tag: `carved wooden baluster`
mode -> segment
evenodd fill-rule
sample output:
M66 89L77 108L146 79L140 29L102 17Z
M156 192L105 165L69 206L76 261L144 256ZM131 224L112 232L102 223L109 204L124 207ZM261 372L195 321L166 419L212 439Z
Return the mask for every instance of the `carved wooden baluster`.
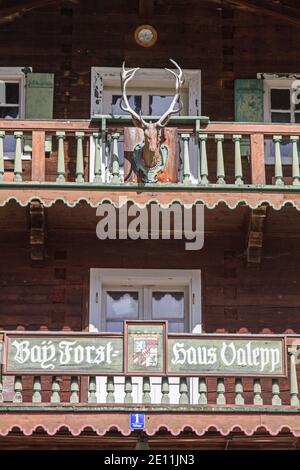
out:
M95 148L94 161L94 183L101 183L102 181L102 173L101 162L102 142L101 133L97 132L96 131L93 135Z
M273 141L275 145L275 184L278 185L283 185L283 175L282 168L281 153L281 149L280 144L282 140L282 136L278 135L274 135L273 137Z
M117 133L113 133L111 137L112 137L113 142L112 159L112 176L111 183L114 184L119 184L120 182L120 168L119 157L118 140L121 134Z
M261 393L262 392L260 379L254 379L254 397L253 401L254 405L263 405L263 401Z
M59 378L55 376L53 376L52 381L51 391L51 395L50 402L53 403L60 403L60 394L59 396L60 389Z
M298 146L299 136L290 136L290 139L292 143L292 167L293 185L299 185L300 183L299 159L298 154Z
M238 405L244 405L243 388L242 380L239 378L238 377L235 381L235 404Z
M106 400L107 403L115 403L115 396L114 394L115 390L114 383L114 379L112 376L108 376L107 379L106 389L107 393Z
M297 377L296 364L296 356L299 352L296 347L290 347L288 351L290 355L290 392L291 396L290 401L291 406L299 406L298 387Z
M282 403L282 401L280 397L280 390L279 383L278 379L272 379L272 405L281 405Z
M179 388L179 395L180 393L179 402L181 404L189 404L188 387L187 380L185 377L181 377L180 379Z
M235 184L238 185L242 185L243 183L242 161L241 158L241 143L242 135L233 135L233 141L235 145Z
M70 403L79 403L79 388L78 377L76 376L72 376L71 379L70 392L71 390L70 399Z
M83 146L84 132L76 132L75 135L77 142L76 164L76 182L79 183L84 183L84 163L83 150Z
M162 377L161 388L162 396L161 403L167 404L170 403L169 390L169 378L167 377Z
M105 154L104 156L105 160L105 171L104 180L106 183L110 181L111 177L110 168L110 161L111 141L111 136L112 135L108 134L106 136L104 148Z
M4 145L5 131L0 131L0 181L3 181L4 179Z
M39 376L34 376L33 383L33 388L32 403L41 403L42 399L41 390L41 377Z
M66 182L65 181L65 165L64 146L65 132L59 131L57 131L56 134L58 141L58 149L57 170L57 177L56 181L60 183Z
M14 381L14 392L13 402L16 403L20 403L23 401L22 392L23 389L22 384L22 377L20 376L15 376Z
M131 403L133 402L132 389L132 381L131 377L125 377L125 385L124 390L125 392L124 403Z
M199 389L198 387L199 392L199 396L198 403L202 405L206 405L208 403L207 396L207 388L206 379L203 377L199 377Z
M15 141L16 141L15 148L15 152L14 171L14 181L17 182L21 182L22 180L22 144L23 132L14 132Z
M224 164L223 147L224 135L222 134L216 134L215 136L215 140L217 143L217 184L225 184L225 173Z
M0 402L1 404L4 400L3 391L3 387L2 376L0 373Z
M97 403L96 390L96 377L92 376L89 377L88 397L88 403Z
M217 401L216 399L217 404L221 405L225 405L226 404L225 389L225 385L224 378L218 378L217 381Z
M208 178L208 173L207 152L206 143L208 136L208 134L203 134L199 133L200 150L199 148L200 154L200 176L199 181L202 185L206 185L209 183Z
M151 403L151 399L150 392L151 391L150 378L148 377L143 377L143 391L142 402L146 404L149 403Z
M183 142L183 184L190 184L191 180L190 179L190 164L189 147L189 143L190 135L188 134L181 134L181 138Z

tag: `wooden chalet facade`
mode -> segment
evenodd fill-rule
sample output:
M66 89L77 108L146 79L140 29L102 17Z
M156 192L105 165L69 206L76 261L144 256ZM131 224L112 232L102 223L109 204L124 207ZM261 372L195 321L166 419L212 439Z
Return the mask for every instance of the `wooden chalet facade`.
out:
M300 445L298 342L300 338L300 184L299 161L300 113L296 89L299 78L300 12L298 1L139 0L0 1L0 336L6 345L12 331L25 340L38 332L45 342L58 335L110 333L121 334L124 320L151 322L168 320L169 334L212 334L235 341L254 338L282 340L286 372L274 375L212 374L174 378L170 373L154 377L131 378L126 372L101 379L82 370L75 374L29 373L21 368L17 374L9 373L7 351L4 347L0 392L0 449L31 448L133 449L147 446L151 449L298 449ZM201 250L186 250L184 239L99 239L96 234L98 205L108 204L119 211L120 199L149 208L157 204L195 207L204 204L204 244ZM129 114L120 113L120 71L124 59L127 67L141 67L128 93L143 115L161 116L173 93L173 78L164 71L172 58L181 66L186 79L181 91L183 107L180 115L172 117L165 131L174 144L172 157L157 181L142 182L132 163L133 124ZM129 413L145 413L146 422L142 432L129 430ZM143 47L137 28L150 24L151 47Z

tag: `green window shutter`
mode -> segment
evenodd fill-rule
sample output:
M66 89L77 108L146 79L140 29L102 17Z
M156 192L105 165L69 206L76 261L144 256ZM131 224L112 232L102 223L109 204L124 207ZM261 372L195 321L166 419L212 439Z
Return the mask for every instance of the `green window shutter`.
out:
M264 122L264 99L263 80L259 79L236 79L235 82L235 121L240 122ZM241 148L242 156L249 156L250 150L248 142L244 138L241 142Z
M50 73L28 73L26 80L26 104L25 115L26 119L53 119L53 108L54 86L54 74ZM52 140L51 136L47 136L45 144L45 152L51 152L52 148ZM31 139L27 138L25 140L24 152L31 152L32 149L31 144Z

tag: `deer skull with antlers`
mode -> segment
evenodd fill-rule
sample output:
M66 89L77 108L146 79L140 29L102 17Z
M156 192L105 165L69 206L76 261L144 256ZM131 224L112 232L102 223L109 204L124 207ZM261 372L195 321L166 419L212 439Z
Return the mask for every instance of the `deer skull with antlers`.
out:
M168 147L162 143L162 134L161 130L167 125L172 115L178 113L182 108L182 103L180 99L180 89L184 82L182 70L174 60L170 59L177 69L177 72L167 68L165 69L175 77L176 83L176 87L175 94L169 107L163 115L154 123L145 121L141 115L131 108L127 95L126 86L140 68L125 69L125 63L123 63L121 74L122 98L120 106L123 111L128 112L131 116L135 126L143 130L144 136L144 142L136 145L133 152L134 160L138 171L141 171L143 182L155 182L158 172L163 170L166 166L168 155Z

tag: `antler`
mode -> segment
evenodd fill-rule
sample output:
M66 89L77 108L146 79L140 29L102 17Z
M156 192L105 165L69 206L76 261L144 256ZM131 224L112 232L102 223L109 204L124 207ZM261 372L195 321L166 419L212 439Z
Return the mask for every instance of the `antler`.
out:
M183 73L181 68L180 67L174 60L170 59L171 62L175 65L179 72L177 73L172 70L167 68L165 69L173 75L174 75L176 82L176 92L172 101L168 109L160 118L155 124L156 127L165 127L170 119L171 115L178 113L182 108L182 103L180 99L180 92L179 94L180 89L184 82ZM175 106L178 102L178 106L175 110Z
M126 87L128 82L133 78L135 74L139 69L140 68L135 68L126 70L125 67L125 62L123 62L121 74L121 79L122 97L121 101L120 106L123 111L127 112L131 115L133 120L134 120L143 128L148 127L148 125L143 119L140 111L140 115L136 111L132 109L129 103L127 96Z

